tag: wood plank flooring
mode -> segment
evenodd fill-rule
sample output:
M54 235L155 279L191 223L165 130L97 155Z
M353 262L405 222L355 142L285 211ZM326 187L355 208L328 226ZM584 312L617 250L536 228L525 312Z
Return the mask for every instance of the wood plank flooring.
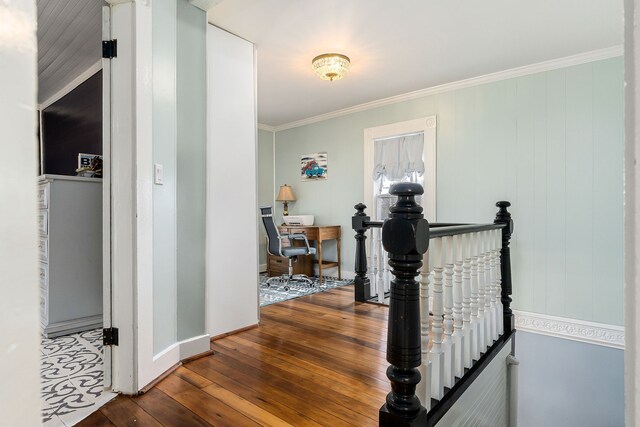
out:
M385 359L387 318L388 307L353 302L353 285L263 307L260 327L214 341L211 346L214 354L185 364L146 393L137 397L120 396L81 422L79 426L312 426L377 426L378 412L390 387L385 372L388 365Z

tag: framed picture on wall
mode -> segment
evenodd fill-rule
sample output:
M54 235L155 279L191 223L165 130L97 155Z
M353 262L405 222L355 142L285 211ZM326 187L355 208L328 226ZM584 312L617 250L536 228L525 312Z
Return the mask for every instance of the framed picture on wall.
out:
M327 152L321 152L304 155L301 158L301 181L319 181L326 180L328 171L327 160Z

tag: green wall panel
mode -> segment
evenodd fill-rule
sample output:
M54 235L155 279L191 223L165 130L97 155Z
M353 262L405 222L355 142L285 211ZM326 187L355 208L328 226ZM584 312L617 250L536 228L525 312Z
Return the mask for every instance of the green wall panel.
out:
M515 309L613 324L622 324L622 228L623 66L621 57L442 93L282 131L276 133L275 184L291 183L298 198L289 208L293 213L315 214L317 224L340 224L343 228L343 270L352 271L355 247L350 221L354 204L363 200L363 132L366 128L433 115L437 115L437 215L439 221L470 222L489 222L494 217L496 200L510 199L516 227L513 242L514 298ZM328 152L329 179L323 182L301 182L299 175L300 155L319 151Z

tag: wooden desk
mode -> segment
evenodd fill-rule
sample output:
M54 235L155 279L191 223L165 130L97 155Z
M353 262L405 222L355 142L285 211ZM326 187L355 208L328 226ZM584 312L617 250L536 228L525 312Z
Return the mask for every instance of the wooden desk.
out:
M283 225L279 227L280 234L289 233L305 234L310 243L315 242L315 246L317 250L317 258L314 262L318 265L319 273L318 273L320 285L322 282L322 276L323 268L338 267L338 278L341 279L340 243L341 235L341 226L336 225L332 226L291 226ZM337 261L329 261L323 259L322 248L322 243L327 240L336 240L337 244Z

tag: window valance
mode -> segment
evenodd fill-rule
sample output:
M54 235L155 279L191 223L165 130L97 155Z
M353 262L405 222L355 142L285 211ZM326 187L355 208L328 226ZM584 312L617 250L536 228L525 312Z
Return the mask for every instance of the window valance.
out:
M374 144L374 161L373 178L375 182L383 176L390 181L398 181L416 172L420 177L424 172L423 152L424 142L424 133L415 134L376 140Z

